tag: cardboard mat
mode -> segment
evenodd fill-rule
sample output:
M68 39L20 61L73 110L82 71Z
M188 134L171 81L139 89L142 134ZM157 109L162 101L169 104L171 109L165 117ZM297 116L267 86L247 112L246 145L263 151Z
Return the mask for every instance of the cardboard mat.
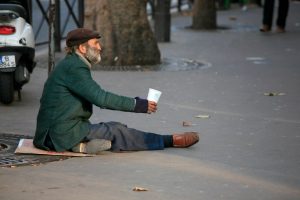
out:
M20 154L34 154L45 155L62 156L81 157L89 157L94 155L89 154L77 153L68 151L62 152L48 151L39 149L33 146L33 139L20 139L18 146L15 151L15 153Z

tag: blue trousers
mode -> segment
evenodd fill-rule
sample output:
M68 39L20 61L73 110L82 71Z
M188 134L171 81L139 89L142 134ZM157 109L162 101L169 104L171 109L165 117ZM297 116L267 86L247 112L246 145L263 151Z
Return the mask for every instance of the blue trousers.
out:
M118 122L106 122L108 123L91 124L89 128L90 128L89 134L85 137L84 141L88 141L94 139L104 139L112 141L112 151L129 151L152 150L160 150L164 149L164 143L163 136L158 134L140 131L132 128L128 128L127 125L122 124Z

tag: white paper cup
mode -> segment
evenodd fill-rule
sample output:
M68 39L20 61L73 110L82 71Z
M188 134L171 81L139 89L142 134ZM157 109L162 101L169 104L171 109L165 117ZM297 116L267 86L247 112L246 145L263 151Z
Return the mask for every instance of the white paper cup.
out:
M160 97L162 93L163 92L150 88L149 89L147 100L149 101L153 101L157 103L158 102Z

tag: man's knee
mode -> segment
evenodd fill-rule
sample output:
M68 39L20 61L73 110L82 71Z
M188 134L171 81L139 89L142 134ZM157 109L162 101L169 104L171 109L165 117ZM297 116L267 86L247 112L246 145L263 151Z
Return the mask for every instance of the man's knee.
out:
M111 126L113 128L121 129L126 128L128 128L127 125L123 124L119 122L115 122L114 121L106 123Z

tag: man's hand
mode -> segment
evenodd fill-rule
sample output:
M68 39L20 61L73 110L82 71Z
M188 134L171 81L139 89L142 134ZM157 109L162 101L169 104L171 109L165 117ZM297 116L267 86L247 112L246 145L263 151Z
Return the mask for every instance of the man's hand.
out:
M153 101L149 101L146 99L142 99L138 97L135 97L136 103L134 110L134 112L139 113L146 113L150 114L156 112L157 108L157 103Z
M153 101L148 101L148 113L150 114L154 112L156 112L157 108L157 103Z

